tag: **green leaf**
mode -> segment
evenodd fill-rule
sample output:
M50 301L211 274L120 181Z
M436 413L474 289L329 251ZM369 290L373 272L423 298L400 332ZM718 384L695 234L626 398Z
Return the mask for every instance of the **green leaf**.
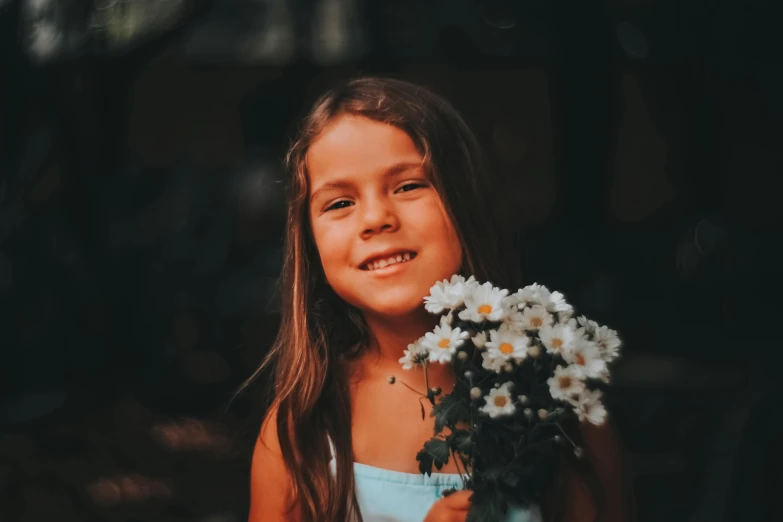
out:
M461 453L470 454L473 448L473 440L469 431L462 429L457 429L452 432L446 439L450 447Z
M548 422L540 422L534 426L528 437L529 444L534 444L543 440L552 438L560 432L560 431L556 424Z
M445 426L453 427L461 420L468 420L470 416L469 404L462 399L455 388L455 391L446 395L433 407L432 414L435 418L434 431L436 435L442 431ZM467 398L467 393L462 395Z
M471 499L471 508L468 514L466 522L496 522L504 520L508 506L503 494L499 490L494 487L489 486L475 491Z
M417 453L416 458L419 463L419 469L421 473L426 475L431 476L432 471L433 459L426 449L422 449Z
M448 462L450 453L448 444L445 440L437 438L433 438L424 443L424 449L433 457L433 463L437 469L440 469Z
M505 484L511 488L515 487L519 484L520 478L518 474L513 471L509 471L503 475L502 479Z
M529 447L513 461L509 472L515 474L518 480L504 476L500 484L501 489L518 503L525 505L535 501L554 484L554 479L559 468L558 457L559 452L547 450L545 446Z
M489 482L494 482L500 479L505 473L505 466L495 466L497 467L486 468L482 473L482 478Z
M527 433L528 429L525 425L517 424L512 422L507 424L506 427L509 431L513 433L518 434Z
M424 443L424 448L417 453L416 458L419 462L419 469L421 473L431 476L433 464L439 470L449 461L449 448L448 444L445 440L437 438L433 438Z
M516 439L505 435L506 431L496 423L487 422L482 425L482 431L476 435L475 442L477 455L488 468L497 465L501 465L506 463L514 456L514 443Z

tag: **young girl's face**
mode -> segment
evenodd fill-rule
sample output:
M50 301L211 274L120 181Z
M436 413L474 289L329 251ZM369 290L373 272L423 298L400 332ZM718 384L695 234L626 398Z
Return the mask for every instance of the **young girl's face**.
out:
M461 265L462 251L455 229L436 190L422 164L422 158L410 137L399 128L358 116L347 115L336 118L313 142L307 154L311 227L327 281L341 298L369 315L398 317L421 312L424 297L435 282L457 273Z

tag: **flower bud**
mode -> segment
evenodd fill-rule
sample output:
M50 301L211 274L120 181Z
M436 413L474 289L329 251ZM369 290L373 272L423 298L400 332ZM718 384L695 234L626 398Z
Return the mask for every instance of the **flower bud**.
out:
M463 351L459 351L457 355L458 359L463 361L467 360L468 356L467 352Z
M540 347L537 345L533 345L528 348L528 352L531 357L536 358L540 356Z
M533 410L530 408L525 408L524 411L525 416L529 418L532 418L533 414Z
M464 376L465 378L471 380L473 376L473 372L469 370L464 372Z
M583 449L580 447L578 446L574 448L574 454L576 457L576 458L580 459L583 457L584 453Z
M509 373L513 371L514 367L513 366L510 362L506 362L502 367L504 371Z
M542 408L537 411L538 416L541 420L545 420L546 419L548 415L548 411L547 410Z
M529 399L528 398L526 395L520 395L518 399L520 403L520 404L524 405L527 404Z
M389 383L390 384L394 384L396 381L396 377L394 376L389 376L388 375L387 380Z
M563 439L562 436L558 435L556 435L553 437L555 442L558 443L562 442Z
M485 346L487 338L486 332L480 332L471 339L475 347L479 349L483 349Z
M479 399L482 395L482 390L478 387L473 387L470 391L470 397L473 399Z

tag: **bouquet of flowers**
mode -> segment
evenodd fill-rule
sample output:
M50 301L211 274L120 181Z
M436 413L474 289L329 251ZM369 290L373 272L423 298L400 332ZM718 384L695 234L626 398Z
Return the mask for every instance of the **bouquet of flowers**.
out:
M437 387L427 388L426 397L433 405L432 415L435 419L434 435L417 455L420 472L430 475L433 467L441 469L451 458L455 459L465 488L473 491L469 521L501 520L510 503L522 506L538 503L554 477L561 451L572 451L578 459L583 452L563 427L567 421L603 424L607 414L599 387L610 380L608 364L619 355L620 341L616 332L584 317L573 318L573 309L559 292L551 292L544 285L532 284L512 294L507 290L456 275L434 285L425 300L426 311L443 316L435 329L408 346L400 360L404 370L423 366L425 373L429 364L451 364L457 377L454 389L446 395Z

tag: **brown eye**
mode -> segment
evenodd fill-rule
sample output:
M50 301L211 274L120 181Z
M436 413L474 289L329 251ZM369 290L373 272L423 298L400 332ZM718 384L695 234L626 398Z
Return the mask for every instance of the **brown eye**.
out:
M327 211L339 209L346 208L351 202L347 200L341 200L334 203L325 209L325 211Z
M423 184L419 183L407 183L398 189L398 191L404 192L408 192L417 188L420 188L424 186Z

